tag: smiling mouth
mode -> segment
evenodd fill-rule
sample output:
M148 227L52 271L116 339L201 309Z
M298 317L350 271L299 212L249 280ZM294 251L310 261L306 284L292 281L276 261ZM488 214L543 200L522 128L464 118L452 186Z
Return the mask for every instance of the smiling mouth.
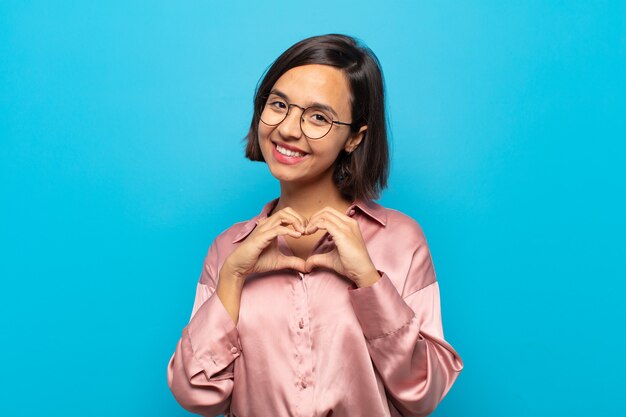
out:
M275 147L278 152L283 155L290 157L297 157L295 158L303 157L308 154L305 153L293 151L285 148L275 143Z

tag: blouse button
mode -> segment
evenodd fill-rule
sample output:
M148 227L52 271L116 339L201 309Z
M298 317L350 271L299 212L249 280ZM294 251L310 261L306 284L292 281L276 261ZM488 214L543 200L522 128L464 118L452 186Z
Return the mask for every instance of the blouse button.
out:
M238 349L237 348L233 346L230 350L232 354L236 354L238 353Z
M304 323L303 319L300 319L299 324L299 328L302 329L304 328Z

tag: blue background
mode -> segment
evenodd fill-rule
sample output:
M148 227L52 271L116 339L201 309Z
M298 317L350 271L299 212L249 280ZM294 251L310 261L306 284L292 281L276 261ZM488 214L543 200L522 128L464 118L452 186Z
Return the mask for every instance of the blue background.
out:
M380 58L386 78L392 142L392 168L389 188L379 202L415 217L426 232L440 283L445 336L465 360L465 369L434 416L579 416L620 414L624 383L626 342L623 336L625 272L626 6L624 1L455 1L374 3L239 2L67 1L4 1L0 4L0 317L2 366L0 416L186 416L166 387L166 365L189 315L204 256L215 235L233 223L252 217L280 190L264 164L246 161L241 140L249 126L254 88L263 71L283 50L304 37L335 31L362 38Z

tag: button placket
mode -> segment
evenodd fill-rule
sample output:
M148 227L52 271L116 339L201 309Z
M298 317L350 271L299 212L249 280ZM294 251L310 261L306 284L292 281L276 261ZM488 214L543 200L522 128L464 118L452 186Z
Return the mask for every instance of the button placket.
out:
M312 362L311 337L308 331L308 316L309 312L308 293L308 278L307 273L298 272L299 282L294 282L294 308L292 318L293 334L296 352L295 354L297 367L294 371L294 385L298 391L304 393L311 385Z

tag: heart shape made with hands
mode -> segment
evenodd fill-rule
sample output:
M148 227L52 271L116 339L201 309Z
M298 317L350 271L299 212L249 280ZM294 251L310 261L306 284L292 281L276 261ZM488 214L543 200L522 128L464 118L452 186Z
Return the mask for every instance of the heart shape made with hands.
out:
M304 249L311 254L306 258L300 258L307 262L316 253L312 253L313 249L322 245L324 241L332 242L333 238L332 234L329 231L318 228L314 230L307 227L308 220L304 227L304 231L298 236L290 235L283 235L277 236L276 240L282 239L282 242L288 251L287 253L281 252L286 256L292 256L301 257L295 254L303 250L294 249L288 240L288 238L298 240L302 239L310 240L311 245ZM295 231L297 231L295 227L290 224L286 224L285 226ZM322 253L327 254L337 250L336 246L330 250ZM315 239L311 239L315 235L320 235ZM323 223L323 219L319 221Z
M291 229L291 233L282 233L283 239L287 236L297 239L307 236L311 236L321 230L329 235L327 239L334 242L334 247L328 252L311 254L305 259L295 255L294 250L287 245L292 255L288 255L281 252L282 257L290 259L290 267L297 270L308 273L315 267L327 268L345 276L359 285L361 283L374 283L380 276L372 262L361 234L358 222L353 218L331 207L325 207L303 222L294 222L294 217L288 215L289 219L285 218L280 222L282 226ZM299 230L295 223L300 223L303 227Z

